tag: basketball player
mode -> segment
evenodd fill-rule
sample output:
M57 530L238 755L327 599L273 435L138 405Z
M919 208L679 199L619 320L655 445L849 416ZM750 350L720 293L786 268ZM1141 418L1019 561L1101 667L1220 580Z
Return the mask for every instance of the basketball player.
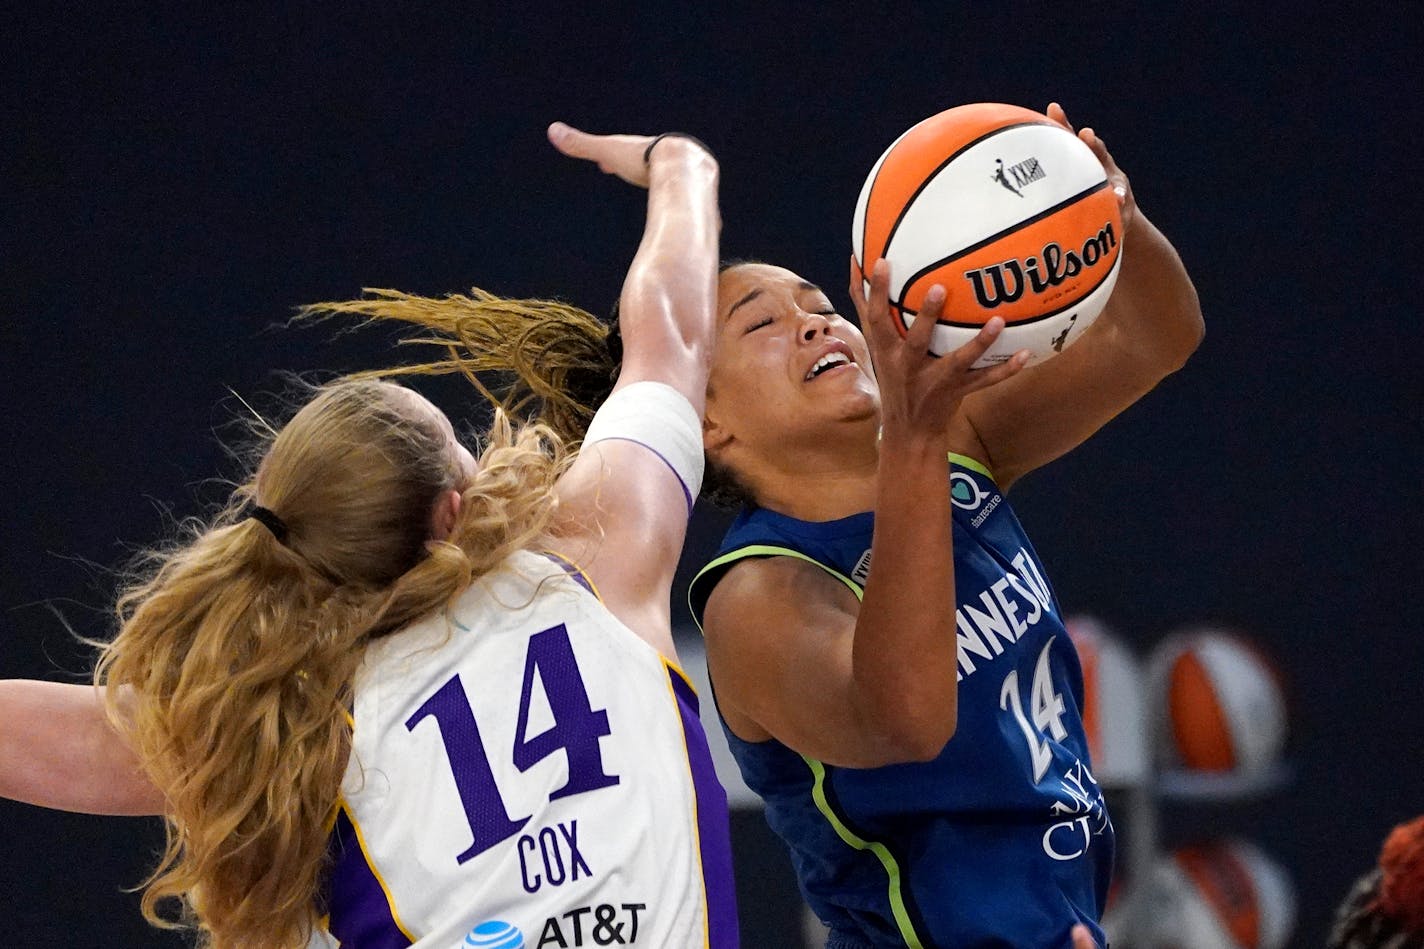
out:
M320 389L275 436L255 471L213 523L156 559L154 573L119 599L120 633L102 654L97 675L122 742L103 724L94 689L38 683L6 683L0 693L0 794L49 806L103 813L164 813L169 846L144 895L144 914L157 921L157 900L176 896L214 946L369 946L541 945L737 946L725 796L714 778L691 687L677 668L669 621L669 587L703 469L699 426L710 352L718 240L717 163L688 136L592 136L556 123L549 134L557 148L649 190L646 231L621 293L623 355L616 385L588 427L582 450L571 460L547 426L516 430L500 415L478 462L456 439L448 419L419 395L385 381L346 381ZM533 309L550 325L593 320L570 307L481 297L485 322L511 324Z
M1076 344L1048 362L1023 370L1026 352L991 370L967 370L1003 328L996 318L971 342L942 359L927 355L929 329L955 302L937 287L905 340L891 329L885 263L876 266L867 297L854 273L851 292L865 335L840 316L822 290L787 270L763 264L732 265L719 277L719 329L703 427L711 489L744 505L717 557L694 579L689 600L705 631L709 668L729 740L747 783L766 800L768 821L789 847L803 893L831 933L827 947L1064 947L1104 940L1098 927L1113 859L1113 829L1089 761L1082 727L1082 673L1044 570L1003 494L1017 479L1070 450L1184 363L1203 335L1196 293L1172 246L1137 208L1127 180L1097 136L1085 128L1079 135L1097 154L1120 197L1125 233L1121 279L1104 313ZM1068 125L1056 104L1049 116Z
M1326 943L1327 949L1424 949L1424 814L1394 827L1383 844L1377 866L1357 880L1336 911L1334 925Z
M1020 374L1025 355L984 373L964 371L1002 328L997 320L954 358L925 357L929 318L904 342L888 329L883 271L869 300L856 303L878 352L873 373L865 341L815 286L780 268L748 264L725 269L719 283L719 326L704 429L713 494L752 502L751 528L775 519L777 531L742 548L736 528L725 553L692 590L695 611L707 601L708 650L721 710L749 783L767 798L772 825L789 841L806 896L833 931L832 945L1092 946L1112 858L1112 834L1081 734L1081 673L1041 567L1001 495L1002 486L1075 445L1184 361L1201 337L1201 320L1192 286L1169 243L1137 211L1127 181L1095 135L1084 132L1121 194L1124 222L1131 226L1118 290L1095 330L1056 359ZM478 317L479 301L386 295L338 307L354 315L436 323L469 354L494 353L491 362L462 357L418 368L439 373L519 364L526 391L561 409L548 420L567 438L580 437L579 404L597 405L618 367L617 348L584 331L560 334L562 375L539 379L505 353ZM956 636L965 639L965 700L958 706ZM945 452L957 461L945 493ZM946 305L942 294L931 294L931 314ZM873 546L877 582L866 579ZM806 561L814 556L846 579ZM999 623L986 634L972 623Z

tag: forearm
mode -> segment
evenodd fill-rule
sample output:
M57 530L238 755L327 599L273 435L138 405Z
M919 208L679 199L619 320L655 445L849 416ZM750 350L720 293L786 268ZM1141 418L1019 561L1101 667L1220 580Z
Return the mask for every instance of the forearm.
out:
M106 717L101 693L91 686L20 680L0 680L0 796L55 809L109 815L157 814L163 810L163 797L143 774L137 758Z
M888 433L888 441L882 442L871 572L857 620L853 650L854 694L868 723L911 758L921 759L936 756L953 734L957 719L956 647L954 623L955 599L951 518L945 450L938 439L909 436L901 438Z
M1204 325L1196 290L1177 252L1159 229L1138 209L1123 245L1121 274L1103 317L1120 345L1131 350L1136 360L1161 376L1180 367L1198 346L1204 334Z
M656 365L670 380L682 378L682 368L692 362L705 364L710 354L715 308L720 223L717 203L718 167L710 153L690 140L673 137L658 142L650 157L647 217L643 236L624 283L620 299L620 314L625 350L625 369L649 369ZM687 395L699 411L704 401L703 371Z

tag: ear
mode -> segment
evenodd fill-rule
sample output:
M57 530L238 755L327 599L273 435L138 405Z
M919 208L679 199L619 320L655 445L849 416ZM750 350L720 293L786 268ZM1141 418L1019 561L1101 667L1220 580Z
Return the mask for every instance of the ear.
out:
M717 420L709 405L702 421L702 431L704 451L710 454L715 454L726 448L734 439L733 434Z
M462 507L463 497L459 491L451 489L443 492L437 497L431 511L429 529L430 539L437 541L447 541L452 534Z

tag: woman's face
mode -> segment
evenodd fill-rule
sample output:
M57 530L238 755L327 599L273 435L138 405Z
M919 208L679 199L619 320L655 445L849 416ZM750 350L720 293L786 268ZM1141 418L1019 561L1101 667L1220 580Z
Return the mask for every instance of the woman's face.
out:
M834 433L827 424L878 417L879 395L865 339L855 325L839 316L823 290L784 268L754 263L737 265L723 272L719 279L717 332L708 392L709 448L721 434L773 450L802 434Z

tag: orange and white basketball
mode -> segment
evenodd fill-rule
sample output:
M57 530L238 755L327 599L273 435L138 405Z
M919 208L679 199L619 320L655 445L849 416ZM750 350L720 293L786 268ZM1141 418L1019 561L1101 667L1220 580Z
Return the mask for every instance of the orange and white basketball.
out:
M1152 879L1141 897L1146 901L1139 916L1145 928L1140 944L1150 949L1283 949L1295 926L1296 902L1291 881L1282 866L1249 841L1228 839L1180 848L1163 858L1153 870Z
M893 316L902 333L912 324L930 286L941 283L949 293L945 311L933 335L931 350L942 355L964 344L993 316L1003 317L1007 328L975 366L1000 363L1022 348L1032 352L1032 363L1049 358L1077 339L1103 308L1118 276L1122 227L1117 200L1101 164L1086 143L1042 114L1012 105L981 103L952 108L922 121L901 135L872 167L857 201L852 231L854 259L865 277L881 257L890 262L890 301Z
M1287 734L1286 709L1281 677L1274 663L1256 646L1237 634L1202 628L1173 636L1160 645L1150 660L1156 742L1159 758L1164 767L1216 773L1263 774L1278 766Z
M1151 771L1151 758L1147 734L1144 674L1136 657L1103 623L1089 616L1078 615L1068 618L1065 624L1079 657L1084 679L1083 722L1094 774L1101 786L1115 788L1138 786L1147 781Z

